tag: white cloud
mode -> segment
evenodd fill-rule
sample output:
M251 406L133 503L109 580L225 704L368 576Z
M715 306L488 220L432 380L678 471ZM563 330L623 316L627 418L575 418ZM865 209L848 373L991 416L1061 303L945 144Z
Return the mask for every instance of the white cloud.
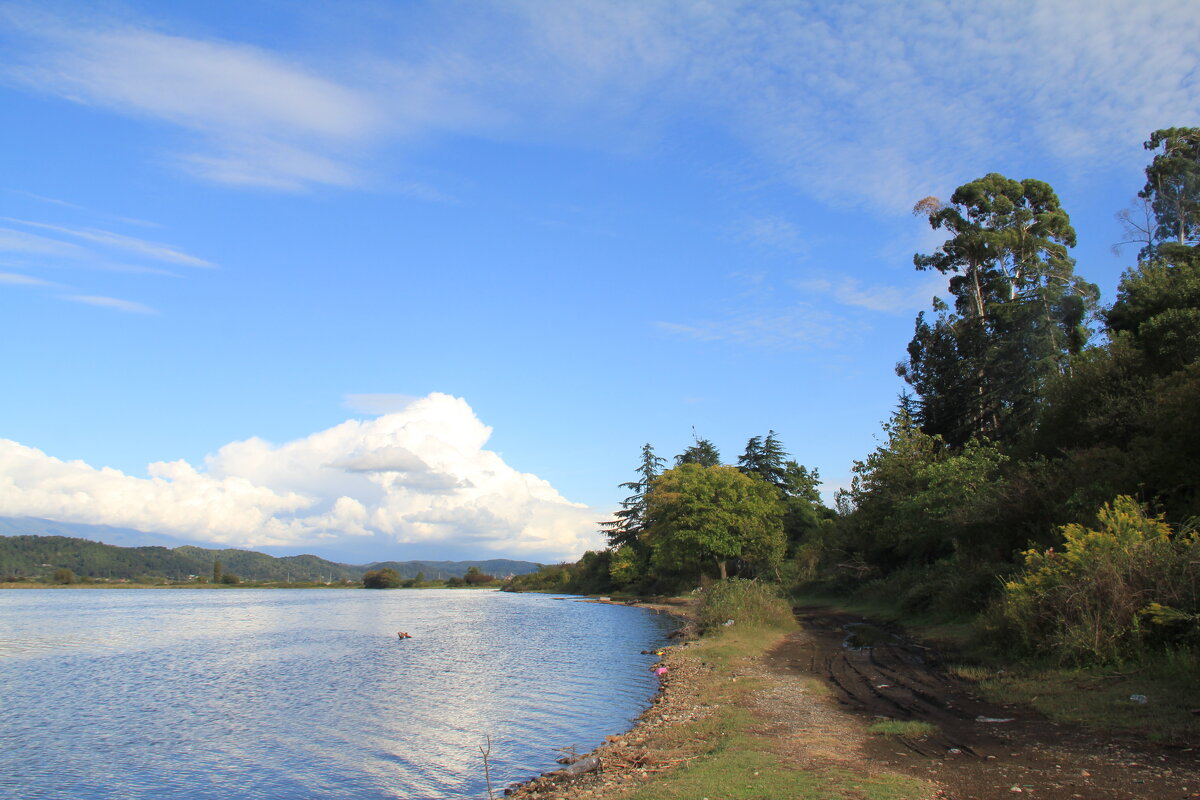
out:
M378 415L402 411L419 398L410 395L395 393L368 393L366 394L346 394L343 399L343 405L351 410L367 414Z
M547 560L574 556L599 545L593 509L565 500L546 481L510 468L496 453L483 449L492 431L480 422L464 400L439 393L412 402L405 410L364 421L353 420L279 446L254 438L224 445L199 469L183 461L151 463L146 479L78 462L64 462L16 442L0 440L0 514L123 526L234 546L304 546L348 537L377 536L399 543L434 542L469 543L485 551Z
M614 149L654 147L695 123L724 130L741 139L760 160L756 176L784 180L827 202L903 213L920 197L939 193L994 168L1018 170L1047 155L1082 168L1099 155L1140 165L1139 143L1156 127L1172 124L1200 102L1200 19L1191 0L1160 0L1139 4L1074 0L989 4L930 2L796 3L584 0L439 3L415 25L406 12L341 15L336 33L302 56L234 41L167 34L147 23L72 24L51 18L9 13L28 43L7 79L78 102L167 122L189 132L200 144L177 155L177 164L214 181L286 188L361 183L369 147L444 132L513 140L554 140Z
M154 315L158 313L155 309L137 302L104 296L90 295L63 295L62 299L74 302L131 313Z
M30 276L16 273L9 273L5 272L0 274L0 284L31 286L51 287L56 285L48 281Z
M112 232L93 228L83 229L72 228L51 224L5 217L0 218L8 222L49 231L103 246L128 252L154 260L193 267L214 267L212 263L203 259L186 253L175 247Z
M199 175L223 182L293 188L312 182L342 184L352 182L353 170L334 155L338 148L371 137L383 122L378 105L365 92L321 76L266 50L238 43L182 37L131 26L85 30L41 17L35 24L23 19L26 34L42 45L38 52L27 55L25 66L8 70L10 80L75 101L166 121L191 132L207 144L204 150L181 155L178 160Z
M924 272L916 285L903 287L879 284L865 285L857 279L844 277L837 280L817 279L797 281L794 286L806 292L831 296L841 304L877 312L899 314L910 314L927 306L935 295L946 294L948 278L936 272Z
M807 303L796 303L792 308L738 311L715 319L686 323L662 321L655 323L656 327L674 335L703 342L731 342L737 344L784 349L805 349L816 346L829 346L843 341L848 331L845 322Z

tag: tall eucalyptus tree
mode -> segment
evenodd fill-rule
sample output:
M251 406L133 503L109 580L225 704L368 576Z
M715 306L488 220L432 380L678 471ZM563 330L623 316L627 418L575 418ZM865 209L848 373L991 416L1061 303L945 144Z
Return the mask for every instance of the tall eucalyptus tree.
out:
M1075 231L1051 186L1033 178L1018 182L993 172L956 189L947 204L927 197L913 211L927 216L932 227L947 231L949 237L933 254L913 256L917 270L933 269L949 276L948 292L954 299L953 308L935 300L936 319L929 321L923 313L918 316L915 333L908 347L909 359L896 370L918 392L921 428L959 446L974 437L1001 439L1013 436L1031 422L1047 379L1070 368L1067 357L1082 348L1091 334L1087 324L1098 297L1098 289L1077 277L1068 249L1076 243Z

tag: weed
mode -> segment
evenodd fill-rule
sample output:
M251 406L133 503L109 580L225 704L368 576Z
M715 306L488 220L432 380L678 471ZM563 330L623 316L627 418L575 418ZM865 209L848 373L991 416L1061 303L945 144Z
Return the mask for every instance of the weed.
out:
M908 721L886 720L871 725L867 730L872 734L877 735L914 738L923 738L938 733L938 727L931 723L912 720Z

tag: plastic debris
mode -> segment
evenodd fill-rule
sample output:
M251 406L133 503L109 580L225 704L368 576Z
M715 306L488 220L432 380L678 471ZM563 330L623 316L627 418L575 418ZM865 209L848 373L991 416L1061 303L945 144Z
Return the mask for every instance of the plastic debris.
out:
M1134 694L1129 697L1132 702L1143 705L1148 702L1147 696L1139 694Z
M1014 718L996 718L981 716L977 716L975 721L981 723L1006 723L1014 721Z
M731 626L735 624L735 621L732 619L728 619L721 625L725 626Z
M654 669L654 674L661 676L667 674L669 668L661 666Z

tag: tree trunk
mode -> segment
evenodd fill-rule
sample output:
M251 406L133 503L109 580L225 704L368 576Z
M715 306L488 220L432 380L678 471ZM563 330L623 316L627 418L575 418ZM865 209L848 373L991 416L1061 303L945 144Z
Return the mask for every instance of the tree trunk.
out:
M723 581L727 579L727 570L726 561L717 559L717 564L719 568L720 578Z

